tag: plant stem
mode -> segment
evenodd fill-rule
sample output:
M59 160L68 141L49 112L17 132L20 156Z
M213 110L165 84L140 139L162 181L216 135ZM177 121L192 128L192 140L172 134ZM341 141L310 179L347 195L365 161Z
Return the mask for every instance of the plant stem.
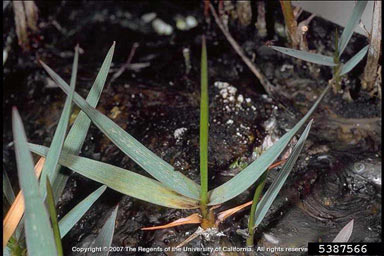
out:
M256 188L250 213L248 225L248 230L249 236L246 241L247 245L248 246L252 246L253 248L254 242L254 232L255 212L258 204L260 200L261 194L264 188L268 171L265 171L263 175L260 178L256 187Z
M57 255L59 256L63 256L63 250L61 240L60 232L58 224L57 215L55 207L55 202L53 194L53 190L48 177L46 177L47 203L48 213L49 213L53 231L54 235L55 242L57 250Z
M335 52L333 57L334 61L337 65L338 66L333 67L333 71L332 84L333 90L335 94L340 91L341 87L341 78L339 75L341 68L340 58L339 53L340 52L339 45L339 38L338 31L336 28L335 37Z
M288 30L288 36L291 42L292 48L297 49L299 44L299 41L297 29L297 22L294 15L292 8L291 1L284 0L280 0L280 2L282 9L285 22L286 26Z
M208 202L208 127L209 123L208 110L208 78L207 55L205 39L203 35L202 42L202 46L201 69L201 91L200 114L200 169L201 183L200 202L200 206L202 213L203 220L207 220L208 216L207 204Z

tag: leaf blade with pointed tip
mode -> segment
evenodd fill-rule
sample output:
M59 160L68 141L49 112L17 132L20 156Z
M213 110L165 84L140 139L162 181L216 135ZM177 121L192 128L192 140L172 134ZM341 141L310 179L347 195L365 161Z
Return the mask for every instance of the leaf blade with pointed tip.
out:
M80 152L82 146L85 140L91 121L86 114L82 111L80 111L73 124L69 131L64 143L63 150L68 153L76 155ZM115 41L110 48L105 58L94 82L87 96L86 100L92 107L96 107L104 87L108 73L110 68L115 47ZM59 171L60 167L59 165L57 168L57 176L53 183L54 194L57 199L60 196L67 182L69 175Z
M110 248L112 241L114 233L116 217L117 216L118 206L116 206L116 207L109 218L108 218L106 222L103 226L98 235L93 242L91 247L100 248ZM109 250L101 250L103 251L98 251L94 253L95 255L102 256L108 256L109 254Z
M306 61L313 63L328 66L332 66L330 67L336 66L332 57L322 55L293 49L283 47L273 46L269 46L273 49L287 55Z
M150 178L138 174L115 166L94 160L69 154L63 152L60 158L59 162L64 166L88 178L106 185L110 188L127 195L152 203L172 208L183 209L193 209L198 207L198 200L189 198L181 195L169 189L159 182ZM29 147L31 151L44 157L47 153L47 148L41 145L29 144Z
M79 95L76 92L74 96L74 101L88 116L97 127L121 150L145 170L159 181L171 189L185 196L196 199L199 199L200 195L200 189L198 185L180 172L174 170L174 168L168 163L163 160L143 145L106 116L91 106ZM65 93L69 94L69 87L65 81L50 68L45 63L41 62L44 68L53 79Z
M67 131L72 108L72 102L75 89L76 79L77 75L78 57L79 47L77 46L75 50L75 55L73 63L71 79L71 88L69 93L65 101L64 107L58 124L48 153L46 159L41 175L40 184L40 190L43 197L44 198L46 194L46 182L47 178L53 181L56 179L58 169L57 166L60 155L64 144L65 136Z
M4 168L3 169L3 193L5 196L9 204L10 204L11 206L15 199L15 195L11 184L8 176Z
M72 228L82 217L103 193L106 190L107 186L103 185L89 195L73 208L63 217L60 219L59 224L61 238L63 238Z
M339 56L341 56L347 45L355 29L355 28L359 22L364 11L368 1L357 1L351 15L345 28L344 29L339 41L338 48Z
M349 223L342 228L338 234L334 239L332 242L335 243L347 243L349 240L352 234L353 230L354 223L354 219L352 219Z
M344 64L343 63L342 69L340 73L340 77L341 76L351 71L364 57L368 51L369 45L367 45L362 49L348 61Z
M240 194L251 186L267 169L277 158L281 153L287 145L292 138L298 131L307 120L317 107L320 102L328 91L331 85L328 85L311 108L307 113L290 131L285 134L273 145L266 151L257 159L245 168L238 174L230 180L218 187L210 191L210 203L207 205L214 205L222 203L227 201L235 197Z
M294 148L292 152L284 165L280 171L278 175L268 189L258 204L255 214L255 219L254 228L259 225L265 216L268 210L277 196L285 182L290 173L300 154L304 146L306 140L308 136L311 126L313 119L308 124Z
M35 176L32 156L28 149L27 139L25 133L21 119L18 112L15 107L12 112L12 122L15 146L16 158L19 180L21 189L24 196L25 208L25 229L28 252L29 255L57 255L53 233L49 219L48 214L44 205L42 196L40 195L38 182Z

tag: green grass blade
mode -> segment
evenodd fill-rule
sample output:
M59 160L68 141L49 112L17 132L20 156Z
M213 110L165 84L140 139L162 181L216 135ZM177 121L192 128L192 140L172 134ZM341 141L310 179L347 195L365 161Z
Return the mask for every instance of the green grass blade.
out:
M41 195L40 195L38 182L34 172L34 166L32 156L28 148L27 140L20 116L16 108L13 108L12 115L12 122L15 146L16 159L17 163L18 175L21 189L24 197L25 205L25 229L28 254L36 256L57 255L53 233L47 212Z
M277 158L281 153L287 145L292 138L298 131L307 120L317 107L320 102L331 86L328 85L326 89L322 93L312 107L302 119L288 132L283 136L257 159L233 178L222 185L210 191L210 201L209 205L213 205L220 204L229 200L235 197L250 187L267 169Z
M208 77L207 54L206 45L205 41L205 37L203 37L202 49L201 66L201 91L200 114L200 165L201 187L200 196L201 204L205 207L208 202L208 144L209 122L209 111L208 107L209 103L208 94Z
M74 101L88 116L97 127L121 150L145 170L150 174L169 188L181 194L195 199L199 199L200 189L196 183L178 171L175 171L173 167L148 149L106 116L91 106L79 95L76 92L74 96ZM45 64L41 62L46 71L65 93L69 93L69 87L64 80Z
M49 212L53 230L57 252L58 256L62 256L63 254L60 232L57 219L57 215L55 206L55 202L52 187L51 185L48 177L46 177L47 200L48 212Z
M9 239L9 241L7 245L3 250L3 255L6 256L24 256L25 254L25 246L21 240L17 239L13 236Z
M9 204L11 205L15 199L15 195L11 184L8 176L4 168L3 169L3 193L5 196Z
M150 178L138 174L112 165L97 161L88 158L67 154L63 152L59 161L62 165L88 178L106 185L110 188L127 195L152 203L172 208L185 209L192 209L198 207L198 200L192 199L181 195L171 190L164 186L159 182ZM29 144L30 150L35 153L44 156L47 154L47 148L43 146L33 144Z
M62 239L72 228L82 217L89 209L94 203L103 193L106 190L107 186L103 185L95 191L88 196L68 212L64 217L60 219L59 224L59 225L61 237Z
M342 66L342 71L341 69L340 76L341 76L351 71L364 57L368 51L369 45L367 45L362 49L347 62Z
M349 240L352 234L353 230L354 223L354 219L351 220L351 221L342 228L338 234L334 239L332 242L335 243L347 243Z
M260 200L261 195L263 191L265 185L268 172L264 172L263 174L257 182L252 204L249 217L248 224L248 232L249 236L247 239L247 246L253 246L254 242L254 231L255 213Z
M294 148L291 154L282 168L278 175L263 196L258 205L255 214L255 220L254 227L258 226L261 222L265 216L268 210L277 196L285 182L297 160L304 146L304 144L308 136L311 126L313 119L308 124Z
M91 121L83 111L80 111L71 128L64 142L63 151L72 154L77 155L80 151L86 137ZM91 107L96 107L104 87L106 80L111 64L115 46L115 41L107 53L105 58L98 74L90 90L86 100ZM69 175L59 171L60 167L59 165L56 172L57 176L53 183L53 186L55 198L59 198L67 182Z
M271 46L271 48L282 53L302 60L317 64L328 66L336 66L332 57L326 56L320 54L316 54L308 52L293 49L282 47L275 46Z
M63 147L65 137L68 127L72 107L72 103L75 87L77 74L78 58L79 53L79 48L80 47L76 46L75 53L72 70L71 83L70 91L66 99L62 113L57 127L53 138L51 144L49 151L47 155L45 163L42 170L40 181L40 190L43 197L44 198L46 194L46 183L47 177L53 182L56 178L58 169L56 168L57 166L61 151Z
M345 28L344 29L339 41L338 48L339 56L341 56L347 45L350 39L351 38L356 26L359 24L361 17L364 11L368 1L356 1L356 3L351 15Z
M91 247L100 248L110 248L112 242L115 226L116 217L117 217L118 206L116 206L116 207L109 218L108 218L106 222L103 226L98 235L94 241ZM110 251L106 250L102 250L101 252L95 252L94 255L103 256L108 256Z

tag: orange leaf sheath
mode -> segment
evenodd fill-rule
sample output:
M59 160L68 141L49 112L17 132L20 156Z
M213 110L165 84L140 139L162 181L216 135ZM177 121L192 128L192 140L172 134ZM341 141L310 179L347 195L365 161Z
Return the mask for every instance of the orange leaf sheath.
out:
M17 195L14 201L6 215L3 221L3 247L7 247L6 246L10 238L14 232L22 217L24 213L25 206L24 203L24 199L23 195L20 191ZM45 158L41 157L37 163L34 168L36 177L40 177L41 172L45 161Z

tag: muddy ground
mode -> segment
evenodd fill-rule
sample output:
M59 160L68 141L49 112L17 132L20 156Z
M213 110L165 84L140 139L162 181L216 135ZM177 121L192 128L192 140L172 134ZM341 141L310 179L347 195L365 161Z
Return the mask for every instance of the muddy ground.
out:
M82 2L39 2L39 33L30 36L32 49L24 53L16 43L12 8L4 9L3 42L9 37L13 39L4 69L3 84L3 168L10 177L14 188L18 188L11 124L11 106L18 106L30 142L49 146L65 100L65 95L49 78L37 61L41 59L68 81L70 77L74 48L77 42L84 51L80 57L77 90L82 96L86 96L109 47L116 41L116 47L110 76L97 108L107 115L142 143L186 175L199 183L199 136L200 52L202 35L206 34L209 64L210 129L209 134L209 159L210 189L218 186L240 171L239 167L229 168L234 162L249 163L254 159L253 152L266 136L266 123L272 124L272 133L277 137L281 136L303 116L326 85L331 76L331 69L301 62L276 52L265 46L266 41L273 40L275 45L288 46L286 37L279 32L283 26L283 17L278 4L269 2L266 6L267 36L261 37L254 26L257 11L254 5L251 25L244 27L236 20L229 20L229 31L271 83L281 88L279 95L268 96L257 79L232 48L211 17L208 23L204 17L203 4L196 2L179 3L168 1L151 3L143 1L120 3L80 1ZM329 93L313 115L314 122L304 150L282 191L256 233L257 247L305 247L309 241L332 241L340 229L351 219L355 219L355 226L350 242L381 242L381 101L361 89L359 77L364 68L364 59L343 81L343 88L350 91L352 101L347 100L340 94ZM195 231L198 226L192 225L157 231L140 231L144 227L163 224L188 215L193 212L155 206L108 189L63 240L65 255L78 255L70 248L87 245L97 234L116 204L119 208L113 246L165 247L177 245ZM91 126L81 155L112 164L147 175L104 136L95 126ZM226 236L209 241L199 238L190 243L189 247L229 246L244 247L249 208L224 221L220 229ZM58 205L58 212L61 217L100 185L77 174L72 174ZM321 49L322 54L331 55L334 48L334 30L342 28L316 17L310 24L307 37L310 49ZM152 12L174 28L170 36L158 35L150 24L143 21L142 16ZM343 58L348 59L367 43L367 38L354 34ZM178 30L175 25L177 16L194 16L199 25L187 31ZM221 211L252 199L254 186L216 210ZM134 42L139 44L132 59L133 66L111 83L110 79L127 60ZM233 87L233 101L225 99L220 91L220 82ZM186 47L190 50L191 70L187 75L183 51ZM269 174L267 186L277 173L276 169ZM310 15L303 12L302 19Z

